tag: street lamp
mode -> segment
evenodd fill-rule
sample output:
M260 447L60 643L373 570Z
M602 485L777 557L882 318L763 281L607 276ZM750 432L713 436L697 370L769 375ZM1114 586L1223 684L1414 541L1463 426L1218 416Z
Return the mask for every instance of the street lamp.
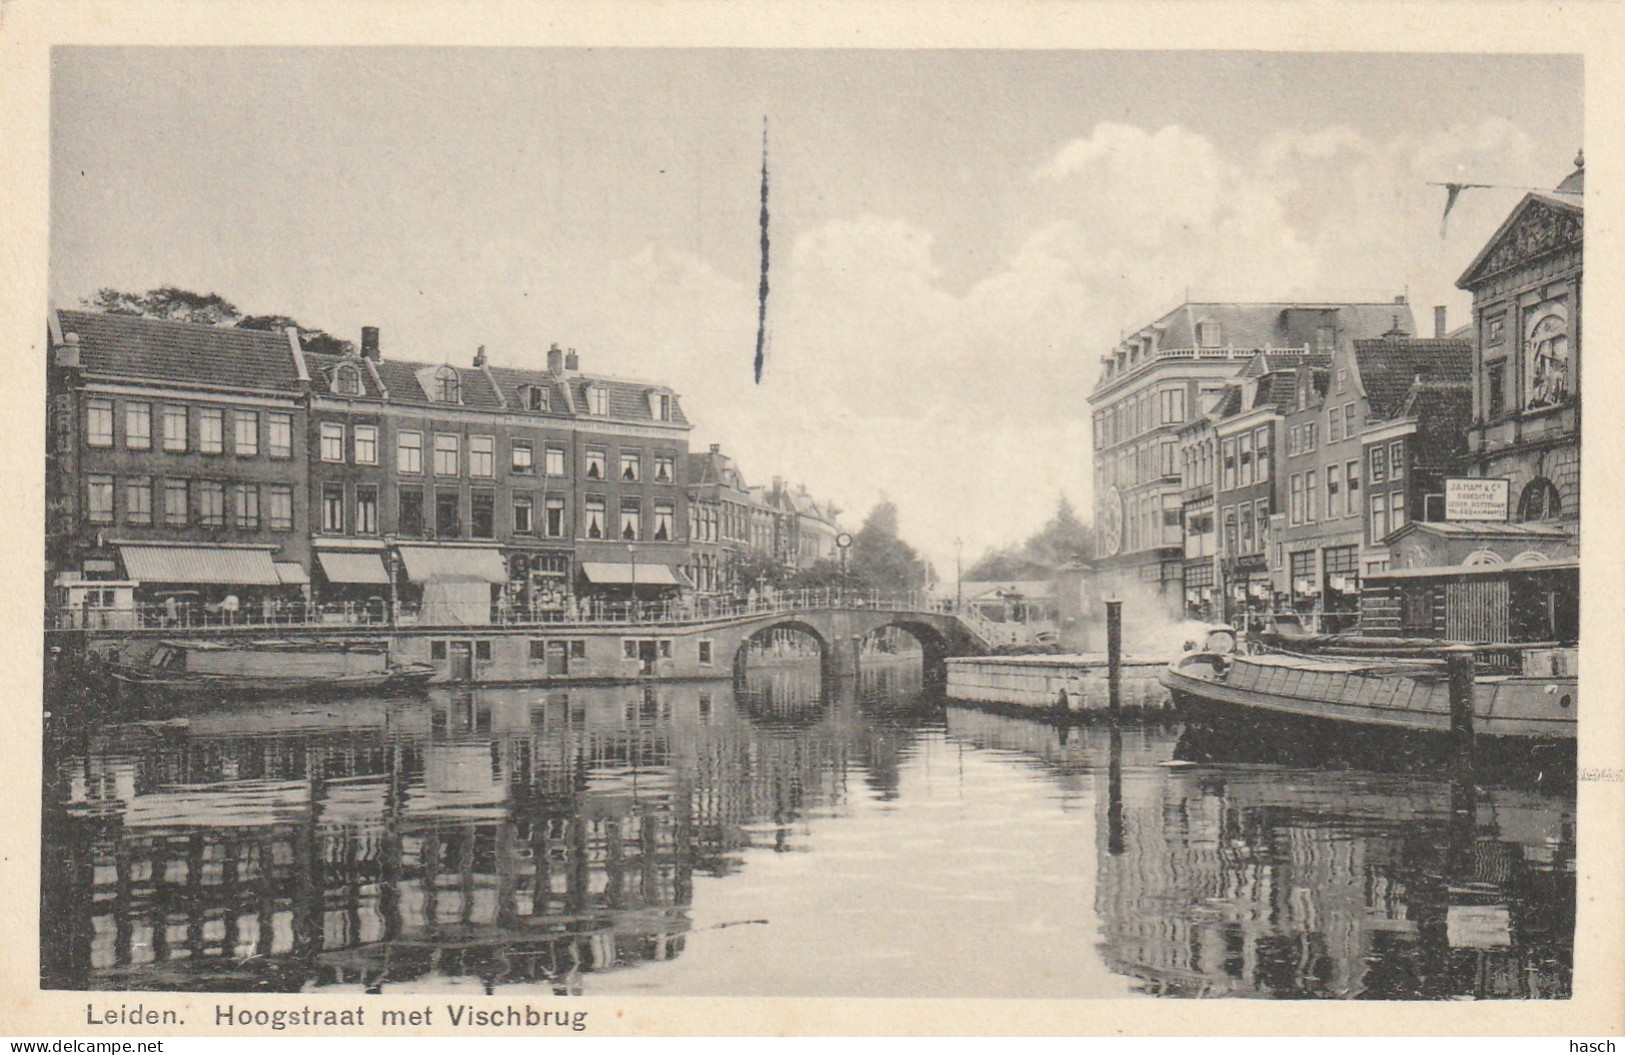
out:
M960 536L953 540L956 548L956 593L955 612L962 610L962 558L963 540Z
M636 545L628 543L627 548L630 560L630 582L629 586L631 618L633 622L639 621L638 603L636 591L636 571L637 567L636 558Z
M835 541L839 551L841 570L841 603L845 603L845 594L849 589L847 568L848 564L848 552L853 540L851 534L843 531L837 535Z

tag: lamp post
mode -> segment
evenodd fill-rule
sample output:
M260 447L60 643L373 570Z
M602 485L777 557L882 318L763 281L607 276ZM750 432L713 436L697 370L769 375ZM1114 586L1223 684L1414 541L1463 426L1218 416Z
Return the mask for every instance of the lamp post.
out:
M835 541L840 556L841 576L841 603L845 604L845 595L849 590L848 575L848 552L852 544L853 539L850 533L843 531L837 535Z
M636 574L637 566L635 545L629 543L627 549L630 560L630 582L629 586L631 621L635 622L639 621L638 603L636 591Z
M956 537L954 543L956 550L956 590L955 613L959 612L962 607L962 557L963 541L962 537Z

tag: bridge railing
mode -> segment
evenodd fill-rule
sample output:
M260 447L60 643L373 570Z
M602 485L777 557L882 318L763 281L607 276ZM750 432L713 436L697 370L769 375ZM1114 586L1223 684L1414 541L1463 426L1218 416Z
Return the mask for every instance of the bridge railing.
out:
M953 602L918 592L899 593L832 589L777 591L748 597L696 596L658 602L637 602L582 599L564 607L539 610L494 602L489 613L491 626L553 628L608 625L677 626L800 611L875 610L955 615ZM392 613L383 601L360 603L311 603L243 604L233 609L221 604L140 603L121 607L74 606L47 610L46 627L52 629L118 630L169 629L180 631L225 629L430 627L445 625L416 605L399 604Z

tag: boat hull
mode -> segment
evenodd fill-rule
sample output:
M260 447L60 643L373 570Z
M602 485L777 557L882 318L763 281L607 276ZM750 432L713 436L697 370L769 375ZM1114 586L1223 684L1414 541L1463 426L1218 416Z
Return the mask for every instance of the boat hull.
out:
M120 683L143 692L191 697L254 698L288 696L325 697L422 690L436 673L435 668L415 666L383 672L320 678L289 676L216 675L202 674L153 675L141 670L113 670L111 676Z
M1214 657L1186 656L1158 675L1180 712L1207 717L1238 715L1303 719L1346 726L1445 736L1451 731L1448 685L1437 673L1421 668L1373 668L1367 663L1294 661L1271 657ZM1577 683L1575 678L1498 676L1476 679L1474 731L1477 735L1513 740L1573 741L1577 725Z

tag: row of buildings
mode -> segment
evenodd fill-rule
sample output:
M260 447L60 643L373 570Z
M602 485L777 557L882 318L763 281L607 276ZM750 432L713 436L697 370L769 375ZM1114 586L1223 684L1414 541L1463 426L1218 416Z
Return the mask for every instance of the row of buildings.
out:
M488 622L493 611L543 618L563 617L591 601L745 592L750 569L794 570L835 555L834 507L784 483L751 487L718 447L691 456L683 402L669 386L582 372L577 352L550 348L544 370L498 366L480 349L467 364L407 362L383 357L378 329L367 327L355 354L318 353L302 346L296 331L268 332L64 309L51 312L47 470L47 561L56 602L72 610L152 604L274 608L303 601L390 614L416 610L441 623Z
M1361 618L1362 584L1451 567L1566 567L1578 560L1579 472L1579 367L1583 222L1583 156L1558 188L1526 194L1456 282L1474 297L1471 322L1451 331L1443 307L1434 309L1430 335L1421 334L1404 295L1377 302L1185 303L1125 337L1109 356L1092 394L1097 588L1150 594L1186 616L1237 621L1290 610L1318 629L1343 630ZM1572 631L1577 602L1569 590L1544 595L1550 632ZM1395 609L1393 630L1436 630L1431 595L1419 595L1409 615ZM1504 632L1504 610L1477 633Z

